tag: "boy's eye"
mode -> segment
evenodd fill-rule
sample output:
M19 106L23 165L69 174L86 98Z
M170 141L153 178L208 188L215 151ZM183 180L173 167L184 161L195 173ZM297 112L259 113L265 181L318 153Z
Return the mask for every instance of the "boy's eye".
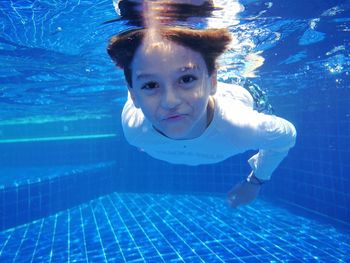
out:
M187 84L192 82L198 79L196 78L198 77L196 77L192 75L185 75L181 77L179 81L181 85L182 84Z
M152 90L158 87L159 86L157 82L149 82L145 84L141 87L141 89L148 90Z

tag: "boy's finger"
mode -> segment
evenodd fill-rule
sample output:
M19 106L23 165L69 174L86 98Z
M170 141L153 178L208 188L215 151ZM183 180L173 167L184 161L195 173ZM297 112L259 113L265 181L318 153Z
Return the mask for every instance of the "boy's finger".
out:
M237 199L237 195L233 195L233 196L228 197L227 201L230 207L232 208L236 208L240 203L238 197Z

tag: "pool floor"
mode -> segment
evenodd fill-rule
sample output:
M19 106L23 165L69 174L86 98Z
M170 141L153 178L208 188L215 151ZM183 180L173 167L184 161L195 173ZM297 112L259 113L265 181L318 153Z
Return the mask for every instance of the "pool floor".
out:
M171 262L350 262L350 234L323 223L297 215L266 201L258 200L251 205L231 210L221 197L190 195L174 195L123 193L112 193L49 217L7 230L0 233L0 262Z

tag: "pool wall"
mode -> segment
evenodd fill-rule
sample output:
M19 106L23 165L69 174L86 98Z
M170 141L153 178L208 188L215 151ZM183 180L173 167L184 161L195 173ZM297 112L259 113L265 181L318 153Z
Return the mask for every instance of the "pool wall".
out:
M302 90L297 94L272 98L272 103L279 114L288 118L297 126L298 136L296 146L290 152L289 156L277 170L270 185L264 191L265 195L275 198L279 198L302 207L342 221L350 224L350 180L348 173L350 166L350 89L346 88L338 89L334 87L327 89L316 89Z
M70 141L51 142L26 142L6 144L1 146L2 151L6 151L6 158L2 158L2 163L11 167L16 173L5 180L2 180L0 187L0 230L1 230L35 220L90 200L101 195L114 191L113 179L116 174L116 162L110 158L117 155L116 148L106 146L117 143L115 138L104 138L102 139L90 139ZM6 167L2 165L2 169L1 173L6 176ZM36 177L29 173L34 171L39 174L39 170L41 175ZM55 170L55 167L59 168L63 165L67 166L67 168ZM78 168L74 167L79 164Z

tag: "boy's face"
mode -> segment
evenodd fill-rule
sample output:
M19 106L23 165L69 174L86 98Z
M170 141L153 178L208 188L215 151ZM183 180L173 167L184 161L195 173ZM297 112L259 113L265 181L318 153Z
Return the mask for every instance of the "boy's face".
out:
M169 41L163 41L148 45L142 44L137 50L131 64L133 86L128 88L136 107L141 108L145 116L153 125L156 130L170 138L175 139L192 139L201 135L206 128L208 123L207 114L207 108L210 95L214 94L216 90L216 73L209 76L205 62L200 54L190 49Z

